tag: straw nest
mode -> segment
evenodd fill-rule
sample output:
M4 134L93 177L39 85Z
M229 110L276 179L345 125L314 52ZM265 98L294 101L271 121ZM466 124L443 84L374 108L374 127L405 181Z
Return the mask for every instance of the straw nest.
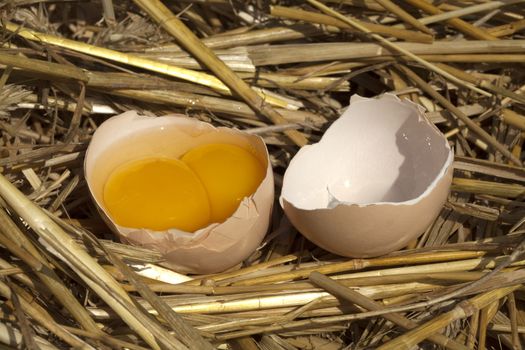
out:
M3 348L54 349L68 348L191 349L385 349L444 348L455 349L522 348L525 330L524 262L525 170L522 166L525 123L525 6L524 1L470 1L310 0L302 2L208 0L171 2L169 9L156 0L110 1L13 0L0 2L0 126L1 130L0 177L0 296L0 342ZM183 276L162 267L162 261L156 253L118 243L100 219L88 195L82 171L83 154L94 130L105 118L132 108L154 116L176 111L214 124L236 127L262 135L270 150L278 188L288 161L302 144L315 142L346 105L352 93L371 96L390 92L426 106L429 118L445 133L456 153L453 189L439 217L419 239L402 251L373 259L344 259L321 250L296 233L276 205L272 228L263 244L245 263L226 272L208 276Z

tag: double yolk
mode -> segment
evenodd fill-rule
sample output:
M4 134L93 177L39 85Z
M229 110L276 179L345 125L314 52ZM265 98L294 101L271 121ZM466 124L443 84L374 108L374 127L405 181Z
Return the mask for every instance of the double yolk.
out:
M175 228L188 232L193 232L210 224L223 222L235 212L243 198L254 193L265 176L266 170L256 156L246 149L230 144L208 144L191 149L179 159L161 158L150 158L134 161L120 166L111 173L104 187L104 203L110 215L117 224L127 227L144 228L158 231Z

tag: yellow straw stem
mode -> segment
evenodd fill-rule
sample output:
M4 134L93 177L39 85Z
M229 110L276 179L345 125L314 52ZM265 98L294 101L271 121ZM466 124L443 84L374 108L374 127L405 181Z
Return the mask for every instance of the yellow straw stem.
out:
M428 69L433 71L441 75L450 81L458 85L469 89L485 96L491 96L491 94L469 83L457 78L451 74L441 69L435 65L425 60L395 44L387 40L381 36L372 32L368 29L350 18L345 16L321 3L316 0L306 0L312 5L324 12L339 19L361 31L370 35L374 39L380 42L384 45L404 55L421 64Z
M212 75L179 67L142 57L76 41L27 29L10 22L4 22L4 28L26 39L57 46L63 48L101 58L170 76L212 88L224 94L231 95L231 90L218 79ZM289 103L276 97L267 95L260 91L261 97L268 103L285 108L289 108Z

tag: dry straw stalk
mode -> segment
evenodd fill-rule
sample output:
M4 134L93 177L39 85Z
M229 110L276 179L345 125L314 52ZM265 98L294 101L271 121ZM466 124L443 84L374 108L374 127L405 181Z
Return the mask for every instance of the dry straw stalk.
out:
M0 225L2 228L1 236L5 237L5 241L9 244L3 244L7 248L15 248L14 242L9 243L9 237L17 242L24 250L20 249L21 252L28 251L27 255L40 264L41 268L36 271L37 275L49 289L66 308L82 327L92 332L96 332L100 330L95 323L71 292L61 281L54 271L52 267L45 259L12 221L2 208L0 210Z
M64 38L57 37L49 34L41 33L21 27L9 22L4 23L6 29L27 39L56 46L121 63L163 74L209 87L226 94L231 93L228 87L215 77L205 73L189 70L149 59L96 46ZM264 96L264 100L285 108L288 104L286 102L271 96Z
M328 25L344 29L355 29L352 25L333 17L309 11L280 6L271 6L271 15L277 17L281 17L305 21L319 24ZM370 32L374 32L380 34L398 38L413 42L431 43L433 39L431 35L412 31L385 26L377 24L363 22L356 19L351 19Z
M511 293L521 287L521 285L517 285L503 288L484 293L467 300L461 302L452 310L437 317L423 325L411 330L389 342L378 347L378 350L410 349L430 335L438 332L452 322L456 320L472 316L477 311L486 307L496 300L500 299Z
M75 243L75 241L68 235L42 211L39 207L35 205L17 189L2 175L0 175L0 195L12 209L30 225L34 231L38 234L55 250L64 257L74 257L69 262L72 268L76 270L80 277L126 321L132 329L133 329L152 347L158 349L159 347L152 334L139 322L128 308L115 301L116 295L131 304L131 300L127 294L120 286L97 262ZM106 288L96 283L89 277L82 272L84 272L97 276L100 281L110 288L115 295L111 295Z
M0 162L5 179L1 180L0 244L4 253L0 261L0 293L6 301L0 315L7 325L0 325L0 342L12 347L49 348L68 346L78 348L181 349L229 347L233 349L349 347L351 342L371 348L405 348L424 340L446 349L489 348L496 336L505 347L519 349L522 287L509 294L485 293L525 283L523 230L525 170L516 160L523 161L525 84L519 69L525 58L523 0L452 2L372 0L323 0L289 6L284 2L210 0L206 3L135 0L147 13L136 7L125 8L104 0L106 21L95 22L96 9L103 13L100 3L72 3L66 14L50 2L18 1L2 10L12 22L5 25L0 61ZM389 92L427 107L429 118L446 136L455 153L453 191L433 225L405 250L372 259L351 259L334 256L302 238L283 217L281 210L273 211L272 231L258 250L238 267L222 273L170 279L160 253L103 239L110 231L93 208L82 175L82 158L93 131L109 116L131 109L154 116L176 113L261 135L267 143L278 189L287 166L299 147L282 132L297 129L314 143L348 103L349 93L371 96ZM261 100L273 105L285 124L272 123ZM458 332L456 337L440 331L444 327ZM247 85L265 89L254 93ZM331 345L323 344L324 339L336 339ZM5 184L7 178L20 192Z
M393 13L398 17L404 21L409 25L421 31L430 35L433 35L433 32L423 23L419 19L419 21L403 9L396 4L389 0L375 0L382 6L387 10Z
M421 64L425 67L443 76L447 79L459 86L465 87L483 95L490 96L487 92L461 80L452 75L427 61L417 56L395 44L385 39L381 36L372 32L361 24L329 8L316 0L308 0L308 2L323 11L343 21L365 33L369 34L374 39L378 41L383 45L398 52L403 55L410 57L413 60Z
M279 282L301 278L305 278L309 276L311 272L315 271L326 274L330 274L347 271L352 271L359 270L370 267L389 266L401 265L405 263L420 264L431 262L460 260L479 256L485 254L484 252L468 251L458 251L456 252L437 252L418 254L410 254L403 256L396 256L366 259L353 259L348 261L317 266L299 269L292 271L280 273L276 273L268 276L257 277L240 281L233 284L241 286L244 285L246 286Z
M260 96L255 92L206 46L199 40L195 34L186 27L181 20L176 17L163 3L158 0L134 0L136 4L149 14L152 18L158 22L200 61L202 62L233 91L244 99L249 106L254 110L259 112L270 120L276 124L285 124L286 120L276 111L266 103L265 99ZM300 146L307 144L308 142L305 136L296 130L285 130L284 133L295 143Z
M373 300L335 281L324 275L314 271L309 277L312 282L326 290L335 296L343 299L372 311L383 309L381 305ZM468 349L463 345L441 334L430 334L428 338L430 340L438 345L446 347L447 349L462 350ZM398 313L384 314L384 318L405 329L413 329L418 326L416 322L410 320Z
M482 29L476 27L469 23L462 20L458 18L451 18L446 20L447 24L453 26L462 32L474 38L482 40L497 40L499 39L487 33ZM430 3L423 0L407 0L407 2L416 7L421 9L426 12L433 15L439 15L443 13L441 10Z
M475 133L483 140L500 152L515 164L521 166L521 161L517 158L503 145L497 141L494 137L489 134L482 128L469 118L449 101L439 93L436 91L427 83L416 74L408 68L404 66L400 66L401 70L424 91L436 100Z

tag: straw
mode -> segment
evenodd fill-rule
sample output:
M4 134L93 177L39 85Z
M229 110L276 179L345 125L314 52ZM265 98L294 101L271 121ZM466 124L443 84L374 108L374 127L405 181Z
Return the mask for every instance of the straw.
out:
M148 59L129 54L116 51L63 38L56 37L52 35L38 32L24 28L21 28L7 21L4 25L6 29L14 33L27 39L69 49L75 51L129 65L189 81L213 88L222 93L230 94L230 90L220 80L215 77L205 73L197 72ZM287 106L283 102L272 97L263 96L270 103L274 103L280 106Z
M449 101L436 91L422 79L408 68L404 66L400 67L404 73L429 95L436 99L439 103L450 111L456 117L483 140L500 152L509 159L516 165L521 165L521 161L514 156L505 146L501 144L478 125L466 116Z
M442 21L446 21L454 18L461 17L479 12L483 12L501 8L501 7L516 4L523 3L523 0L507 0L505 1L492 1L487 3L468 6L455 10L444 12L440 12L435 9L430 7L425 4L424 6L415 5L430 13L437 13L437 14L419 19L419 22L426 25ZM472 27L465 22L451 21L449 24L466 28L467 31L473 31ZM472 35L474 36L479 35L479 39L483 39L484 35L480 32ZM488 35L492 34L490 29ZM494 40L493 37L487 40Z
M411 330L389 342L378 347L377 350L409 349L420 342L427 337L437 332L454 321L471 316L475 311L483 309L492 303L521 287L521 285L518 285L499 289L481 294L480 295L464 301L460 303L452 310L439 316L428 322Z
M114 1L70 3L67 11L51 2L15 2L4 8L0 45L0 192L1 298L0 347L20 348L239 349L311 349L436 347L454 349L478 349L496 346L519 349L525 331L521 321L525 242L525 170L521 164L525 132L525 81L520 69L525 59L523 0L452 2L369 0L328 0L299 3L232 2L227 0L168 2L137 0L130 8ZM134 246L118 241L91 199L83 174L83 158L93 134L105 119L131 109L148 116L180 114L221 127L236 128L260 136L267 146L276 186L270 229L262 244L243 261L228 270L210 274L183 274L167 263L163 254L146 246ZM336 256L303 237L288 220L278 201L285 172L300 147L283 132L298 131L311 143L316 143L346 108L352 94L370 97L390 93L425 107L427 119L444 134L454 154L452 190L435 219L421 235L401 250L377 257L359 258ZM283 118L278 124L263 114L262 100ZM518 287L507 294L498 291Z
M344 21L325 15L299 9L279 6L272 6L270 10L272 16L288 18L293 19L332 26L344 29L353 29L353 27ZM351 20L371 32L403 39L409 41L427 43L431 43L433 39L431 35L400 29L394 28L390 26L385 26L377 24L362 22L354 18Z
M391 12L411 26L433 36L433 32L424 24L428 24L430 22L423 23L420 19L419 21L407 12L400 7L396 5L396 4L389 0L375 0L387 10Z
M312 272L309 277L310 280L335 296L356 304L357 305L373 311L382 309L382 306L374 301L356 292L317 272ZM467 348L466 347L443 335L439 334L432 334L427 338L438 345L443 346L449 349L464 350ZM412 329L417 327L417 323L406 318L398 313L384 314L384 318L406 329Z
M419 57L393 43L385 39L379 35L371 32L370 30L349 18L344 16L315 0L308 0L308 2L325 12L343 21L365 33L369 34L374 39L380 42L384 45L404 55L409 57L429 69L443 76L457 85L465 87L483 95L488 96L487 92L461 80Z
M507 307L509 311L511 325L512 343L513 347L517 349L521 349L521 342L519 337L518 328L518 313L515 295L515 293L509 293L507 300Z
M34 306L31 299L27 300L25 298L16 296L8 285L0 281L0 294L7 299L16 298L19 306L22 310L38 322L42 326L50 330L71 346L86 349L94 349L92 347L81 340L62 329L44 309L37 305ZM16 290L17 295L24 293L20 288Z
M485 254L481 252L466 252L459 251L455 252L434 252L426 254L415 253L404 256L399 256L365 259L351 259L344 262L334 263L323 266L318 266L298 269L289 272L277 273L267 276L257 277L234 283L234 285L248 285L264 284L284 281L307 277L312 272L316 271L320 273L329 274L347 271L352 271L364 269L370 267L401 265L409 261L413 264L421 264L427 262L449 261L465 259L479 256Z
M37 268L37 275L42 281L79 323L87 330L96 333L99 329L95 323L71 292L64 284L60 283L60 279L53 270L51 266L6 214L4 210L0 210L0 224L3 228L0 238L6 248L10 249L27 263L32 264ZM11 239L18 241L18 244L25 249L23 250L17 247Z
M113 306L116 312L120 314L139 335L154 348L158 348L157 343L150 332L143 328L143 324L139 323L130 310L118 303L115 303L114 298L117 295L126 301L131 302L129 297L103 268L91 257L83 250L59 227L52 221L36 206L32 203L9 182L4 176L0 175L0 195L20 216L24 218L43 239L62 255L67 256L72 253L76 259L69 262L73 264L75 269L81 269L88 273L96 274L101 281L109 286L116 295L113 296L96 284L83 273L78 270L78 274L89 285L109 304Z
M159 23L199 60L202 62L234 92L244 99L253 110L258 111L267 118L276 124L285 124L286 120L280 114L267 104L265 100L255 92L222 61L208 48L165 6L158 0L133 0L138 5ZM297 145L302 146L308 143L306 137L296 130L285 130L284 133Z
M474 38L482 40L497 40L497 38L487 33L482 29L476 27L469 23L462 20L454 17L446 20L447 24L453 26L462 32ZM444 13L440 9L429 3L423 0L407 0L408 3L432 15L439 15ZM458 14L453 14L453 16L458 16L462 13Z

